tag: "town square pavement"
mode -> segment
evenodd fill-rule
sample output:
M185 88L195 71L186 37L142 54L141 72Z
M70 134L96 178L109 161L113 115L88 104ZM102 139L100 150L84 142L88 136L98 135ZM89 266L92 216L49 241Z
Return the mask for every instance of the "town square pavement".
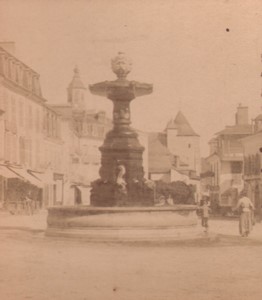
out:
M0 212L0 236L1 240L0 273L0 299L9 300L34 299L39 300L103 300L117 299L126 300L170 300L177 299L186 300L225 299L252 300L261 299L262 291L261 279L262 275L262 224L257 222L250 238L239 238L237 219L221 220L210 220L210 235L217 234L221 237L219 241L207 243L171 244L132 244L88 243L87 241L45 237L44 232L46 224L46 211L32 216L12 216L4 212Z

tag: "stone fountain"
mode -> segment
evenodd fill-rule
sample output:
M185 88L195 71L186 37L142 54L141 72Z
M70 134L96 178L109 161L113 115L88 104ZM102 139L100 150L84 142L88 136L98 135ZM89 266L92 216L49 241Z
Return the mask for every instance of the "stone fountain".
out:
M107 133L103 144L100 148L101 158L100 178L92 183L91 198L91 206L63 207L48 208L48 226L46 234L50 236L63 236L84 237L92 241L168 241L185 237L197 228L196 205L154 206L154 193L152 183L144 178L143 163L142 156L144 149L139 142L137 133L131 127L130 102L136 98L152 93L154 87L150 84L127 80L127 76L131 70L133 62L121 52L111 61L112 69L118 78L113 81L106 81L90 85L91 93L108 98L113 102L113 129Z
M152 93L153 88L151 84L128 81L126 78L132 67L132 61L120 52L112 61L112 70L117 76L117 80L98 83L90 86L91 93L109 98L113 103L113 128L106 136L104 143L100 149L102 155L100 173L100 179L93 183L93 187L91 193L91 205L108 207L117 206L153 206L153 190L144 178L144 176L142 156L144 149L139 143L137 133L130 127L131 121L130 106L130 102L137 97L147 95Z

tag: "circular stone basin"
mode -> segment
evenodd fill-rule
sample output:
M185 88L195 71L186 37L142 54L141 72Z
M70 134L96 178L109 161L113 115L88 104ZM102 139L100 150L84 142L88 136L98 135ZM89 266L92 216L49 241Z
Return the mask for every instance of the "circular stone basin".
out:
M193 226L197 224L196 206L192 205L176 205L178 206L158 207L91 207L87 206L71 207L54 207L48 209L48 220L47 218L48 227L60 227L64 228L73 227L82 227L119 228L131 227L134 228L157 228L162 227L162 228L182 226Z
M155 207L95 207L85 206L63 207L53 207L48 209L47 227L46 235L50 236L77 237L86 238L91 241L159 241L163 240L168 241L180 238L185 238L193 235L198 232L197 225L198 218L197 218L195 205L173 205L175 206Z

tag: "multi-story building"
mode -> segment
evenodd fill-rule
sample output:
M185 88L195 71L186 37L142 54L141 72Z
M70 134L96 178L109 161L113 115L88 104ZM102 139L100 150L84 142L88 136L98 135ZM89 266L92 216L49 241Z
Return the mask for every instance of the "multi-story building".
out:
M209 189L212 201L221 207L229 208L236 204L236 190L240 191L243 187L243 147L241 143L241 139L252 134L252 128L248 118L248 107L246 107L239 105L235 117L235 125L231 126L226 126L226 128L216 134L216 136L209 141L210 149L210 155L206 158L206 162L210 165L211 183L208 189Z
M62 134L64 141L63 155L65 161L67 161L65 173L67 174L66 183L65 187L67 196L65 200L65 204L85 203L89 204L89 192L91 182L99 178L100 158L100 153L99 148L102 144L106 133L112 126L112 122L106 116L104 111L86 110L87 98L86 89L80 77L78 68L75 68L73 78L67 89L68 95L66 103L52 105L52 107L60 116L62 120L61 127Z
M55 173L62 175L62 162L57 158L56 154L60 153L62 148L62 143L59 126L59 117L57 113L46 104L46 100L42 95L40 85L39 74L16 57L12 52L13 45L5 42L0 49L0 108L1 112L0 131L1 148L0 146L1 176L1 200L3 201L7 189L12 189L11 185L8 186L8 179L14 179L26 182L30 182L32 186L36 186L41 189L42 196L40 197L47 199L49 205L54 203L54 199L62 203L62 183L60 179L54 177ZM39 177L46 177L45 171L50 167L50 176L48 185L39 178L33 175L39 174ZM6 46L9 51L5 50Z
M262 162L262 141L261 143L262 137L262 114L259 114L253 121L253 134L242 139L241 138L241 142L243 146L244 156L244 180L246 184L248 191L248 195L255 206L255 212L261 219L262 215L262 168L261 170Z

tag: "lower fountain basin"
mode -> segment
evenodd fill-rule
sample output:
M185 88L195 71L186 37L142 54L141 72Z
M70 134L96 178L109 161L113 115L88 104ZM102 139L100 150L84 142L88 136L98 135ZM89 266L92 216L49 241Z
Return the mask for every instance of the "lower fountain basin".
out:
M199 227L197 226L198 222L195 205L176 205L164 207L95 207L85 206L63 207L53 207L48 209L47 227L46 236L84 238L88 241L99 242L154 241L156 242L193 239L202 237Z

